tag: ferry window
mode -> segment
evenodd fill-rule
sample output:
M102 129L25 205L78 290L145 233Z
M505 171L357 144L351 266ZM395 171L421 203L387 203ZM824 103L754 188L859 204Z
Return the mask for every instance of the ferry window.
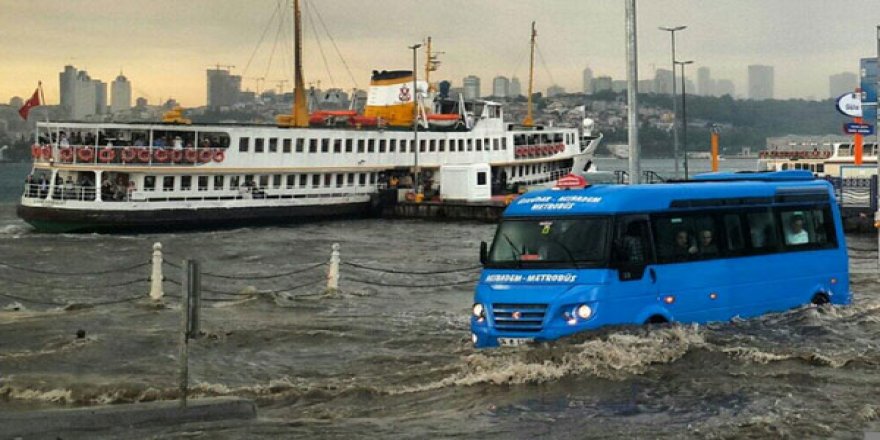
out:
M347 178L347 185L349 186L353 186L355 181L354 174L355 173L348 173Z
M156 180L156 176L145 176L144 179L144 190L147 191L153 191L155 188Z
M192 186L192 176L184 175L185 176L181 176L181 190L190 190Z
M313 174L312 177L312 186L313 188L317 188L320 187L320 183L321 175L319 174Z
M336 187L342 187L344 182L344 175L342 174L336 174Z
M292 174L290 174L286 176L286 188L293 188L295 187L296 175Z
M375 140L373 139L369 139L367 142L367 151L368 153L372 153L375 152Z
M342 140L340 139L335 139L334 142L334 146L333 151L336 153L341 153L342 151Z
M778 242L775 224L773 216L769 211L747 213L747 221L749 230L751 246L753 249L766 252L775 250Z
M494 138L493 140L492 138L493 150L499 150L499 140L498 138Z
M718 236L713 217L707 214L698 214L694 215L683 215L659 216L653 219L656 241L656 245L658 258L661 263L671 263L717 257L719 255Z
M173 176L167 176L163 177L163 188L162 186L163 191L173 191L174 189L175 181L175 177Z
M369 173L370 177L369 178L369 183L371 184L375 184L376 182L376 173Z
M518 146L522 145L526 145L526 140L524 135L515 135L513 139L514 141L514 145Z
M436 150L436 141L435 139L431 139L429 142L429 152L435 152Z
M366 185L366 174L364 173L359 173L359 185L363 186Z
M477 173L477 185L480 186L486 185L487 177L487 173L484 171L482 171Z
M299 138L297 139L296 140L296 147L295 152L300 153L304 152L304 139L300 138Z
M467 145L467 151L473 151L473 140L471 139L467 139L466 143Z
M438 151L441 152L445 152L446 145L446 141L445 139L441 139L440 141L439 139Z
M397 140L395 139L390 139L389 142L389 151L390 153L394 153L396 150L396 146Z
M225 149L229 147L229 137L226 133L218 132L202 132L198 134L198 146L202 148L223 148ZM145 135L142 139L146 139ZM137 145L136 141L135 145Z
M262 138L255 138L255 141L254 152L259 153L264 152L264 141L266 141Z
M426 142L424 139L420 139L418 144L419 152L425 152L426 146Z
M476 151L482 151L482 139L477 139L476 142Z
M277 189L281 188L282 180L282 175L274 175L273 178L273 188Z
M818 163L816 166L816 172L819 173L824 173L824 164L822 163Z
M501 138L501 146L502 150L507 150L507 138Z
M216 190L223 190L224 188L224 176L220 175L215 175L214 178L213 189Z
M237 176L231 176L230 179L230 189L237 189L240 185L240 177L236 175Z
M789 167L787 163L783 163L781 167L782 170L788 170L788 166Z
M329 153L329 139L324 138L324 139L321 140L321 152L327 153L328 151Z
M300 174L299 177L299 187L304 188L307 186L308 176L307 174Z
M267 188L269 184L269 176L267 175L260 175L259 178L259 186L262 188Z
M378 152L381 153L385 153L386 151L386 140L384 139L380 139L378 145Z
M358 153L362 153L365 152L365 140L363 139L358 139L357 146L357 151Z
M489 138L485 138L483 143L484 145L484 149L487 151L491 150L491 141Z
M292 140L290 139L283 139L283 143L282 150L283 153L290 153L292 149Z
M269 143L269 152L277 152L278 143L278 139L276 138L270 138Z
M324 186L326 187L330 187L332 184L332 178L333 174L327 173L328 174L324 174Z
M317 139L309 139L309 152L311 153L315 153L318 151L317 148Z
M198 176L197 184L198 182L197 190L202 191L207 191L208 189L208 183L209 181L208 176Z
M239 151L242 152L247 152L249 149L249 145L250 139L247 137L243 137L239 139Z
M790 249L824 247L834 247L836 243L833 221L829 209L811 208L780 208L779 213L779 220L783 230L785 244Z

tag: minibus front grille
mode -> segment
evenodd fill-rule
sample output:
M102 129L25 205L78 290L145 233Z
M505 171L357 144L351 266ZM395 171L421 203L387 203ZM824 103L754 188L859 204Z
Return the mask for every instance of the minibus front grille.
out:
M492 310L496 329L501 331L522 332L541 332L547 307L546 304L497 304L492 304Z

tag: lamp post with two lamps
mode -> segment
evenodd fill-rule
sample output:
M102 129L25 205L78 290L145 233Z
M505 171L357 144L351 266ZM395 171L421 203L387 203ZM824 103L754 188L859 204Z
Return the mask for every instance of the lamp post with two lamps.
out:
M675 59L675 32L686 29L688 26L683 26L667 27L658 27L661 30L670 32L671 37L672 83L673 122L673 131L674 163L675 178L679 178L679 150L677 104L676 96Z
M689 179L688 157L687 138L686 102L686 90L685 86L686 82L685 70L685 66L694 63L693 59L686 61L675 61L674 63L681 66L682 108L682 138L684 157L684 172L685 180Z

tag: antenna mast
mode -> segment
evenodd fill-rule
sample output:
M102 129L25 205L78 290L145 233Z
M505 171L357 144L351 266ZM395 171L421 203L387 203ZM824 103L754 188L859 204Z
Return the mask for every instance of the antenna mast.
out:
M308 116L302 67L302 38L300 0L293 0L294 16L294 67L295 71L294 86L294 105L292 111L292 116L291 125L297 127L308 127Z
M527 102L527 114L523 122L524 126L533 126L532 105L533 86L534 74L534 61L536 38L537 35L534 21L533 20L532 25L530 48L530 61L529 80Z

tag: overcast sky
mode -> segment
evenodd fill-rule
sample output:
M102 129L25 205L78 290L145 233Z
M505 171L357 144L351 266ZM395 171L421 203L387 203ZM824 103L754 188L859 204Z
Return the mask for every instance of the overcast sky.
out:
M233 73L244 75L243 87L256 89L256 77L267 77L261 88L277 87L277 80L291 77L289 28L278 34L278 18L273 16L280 0L0 0L0 101L15 95L26 97L42 79L49 103L58 103L58 74L66 63L88 71L91 76L110 83L121 69L133 84L133 96L146 96L152 104L172 96L186 106L204 105L206 98L206 67L216 64L234 65ZM327 37L315 13L304 13L306 81L348 89L355 86L334 48L334 41L360 87L367 87L372 69L410 69L413 55L407 47L430 35L443 63L435 77L460 85L462 77L473 73L483 78L483 93L489 93L494 75L519 76L525 82L528 72L528 42L530 21L537 21L540 58L536 64L536 85L540 91L555 82L572 92L580 89L582 68L589 66L595 73L625 80L625 0L303 0L307 8L318 12L333 38ZM860 57L877 56L875 26L880 24L878 0L642 0L638 2L639 78L653 78L655 67L670 67L670 34L657 30L657 26L688 25L688 29L677 34L678 59L695 59L692 71L701 66L710 67L712 77L734 80L738 94L745 93L748 64L775 65L776 98L828 96L828 75L846 71L857 73ZM319 48L319 41L329 65L329 75Z

